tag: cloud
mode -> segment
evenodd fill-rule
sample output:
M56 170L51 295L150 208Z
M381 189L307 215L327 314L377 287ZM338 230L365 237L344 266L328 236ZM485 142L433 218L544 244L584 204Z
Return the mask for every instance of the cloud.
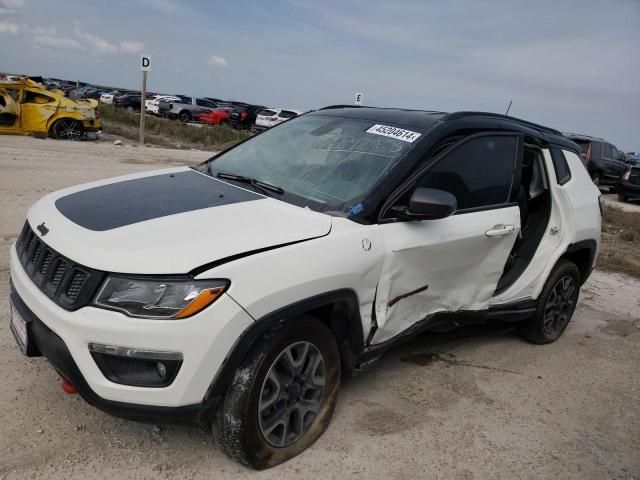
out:
M207 62L209 65L221 67L225 67L229 64L228 63L227 59L223 57L215 55L211 55L211 56L207 58Z
M17 24L5 21L0 21L0 34L4 33L17 34L19 30L19 26Z
M24 0L0 0L0 14L12 14L16 12L16 9L21 8L24 4Z
M127 53L139 53L143 51L144 47L144 43L140 42L132 41L119 41L119 48L120 52Z
M169 0L136 0L141 4L147 7L152 8L161 12L165 14L173 14L184 9L182 5Z
M81 31L77 24L73 31L77 37L81 39L86 43L96 49L97 51L105 53L116 53L119 49L115 46L102 37Z
M32 27L32 28L28 30L35 35L40 35L55 36L57 35L57 31L55 27L51 26L52 27ZM26 26L22 26L25 30L29 27Z
M47 47L63 49L74 50L84 50L84 47L80 43L75 40L68 38L46 35L36 35L33 40L35 44L43 47Z

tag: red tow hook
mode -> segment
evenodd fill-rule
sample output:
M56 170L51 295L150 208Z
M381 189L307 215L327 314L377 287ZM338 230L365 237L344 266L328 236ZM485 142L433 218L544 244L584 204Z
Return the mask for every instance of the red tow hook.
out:
M62 389L63 389L65 393L72 395L77 393L77 391L75 387L68 379L64 378L61 383Z

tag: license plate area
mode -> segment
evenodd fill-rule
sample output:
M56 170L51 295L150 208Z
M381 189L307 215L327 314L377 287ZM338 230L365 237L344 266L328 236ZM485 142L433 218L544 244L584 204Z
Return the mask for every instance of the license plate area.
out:
M26 320L22 317L14 305L12 301L10 301L10 308L11 312L10 323L10 328L22 353L27 356L28 342L29 342L28 327Z

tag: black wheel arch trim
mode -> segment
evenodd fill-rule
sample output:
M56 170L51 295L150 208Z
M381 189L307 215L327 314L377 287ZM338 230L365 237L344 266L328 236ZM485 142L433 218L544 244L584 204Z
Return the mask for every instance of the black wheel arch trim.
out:
M260 318L246 328L236 341L213 379L207 392L204 401L214 398L219 398L224 395L228 386L232 382L236 371L243 360L252 348L267 332L285 327L296 320L294 318L325 307L334 307L332 318L319 320L329 320L328 326L335 335L337 329L344 328L342 341L348 338L351 351L358 357L364 347L364 339L359 307L358 297L355 291L351 289L339 289L321 294L299 301L278 309ZM340 306L336 311L335 306ZM339 343L341 338L336 338Z
M564 259L570 260L574 262L580 271L581 279L580 278L581 285L585 283L593 269L595 259L597 250L597 242L593 239L586 239L570 244L562 255L558 261ZM584 258L580 258L585 254L581 252L587 252L587 262Z

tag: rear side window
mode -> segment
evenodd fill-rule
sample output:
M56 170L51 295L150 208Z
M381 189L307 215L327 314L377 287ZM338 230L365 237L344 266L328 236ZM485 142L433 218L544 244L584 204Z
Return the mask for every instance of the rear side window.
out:
M591 143L587 141L576 140L572 140L581 148L583 154L587 155L590 145L591 147Z
M271 110L265 109L260 111L259 110L259 115L266 116L271 116L276 115L276 112L275 112Z
M181 101L181 103L188 104L192 104L192 98L190 97L182 96L184 97L180 97Z
M605 143L604 145L603 143L603 152L602 156L606 158L613 158L612 151L612 146L609 144Z
M563 185L568 182L571 178L571 172L565 157L561 149L553 147L551 149L551 155L558 184Z
M280 112L279 117L288 119L293 118L297 116L297 113L290 111L288 111L284 110Z
M517 138L513 136L485 136L466 141L445 155L432 166L425 173L416 183L416 187L426 187L444 190L454 195L457 200L458 210L465 210L503 204L508 202L511 190L517 155Z

